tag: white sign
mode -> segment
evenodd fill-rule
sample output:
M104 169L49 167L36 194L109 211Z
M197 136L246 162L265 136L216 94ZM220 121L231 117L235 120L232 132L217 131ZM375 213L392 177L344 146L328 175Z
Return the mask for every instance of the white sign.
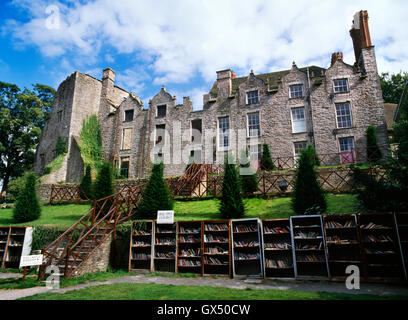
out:
M170 210L162 211L159 210L157 214L157 224L173 224L174 222L174 210Z
M34 266L41 265L43 260L43 255L41 254L39 255L33 255L21 256L20 264L20 268L28 266Z

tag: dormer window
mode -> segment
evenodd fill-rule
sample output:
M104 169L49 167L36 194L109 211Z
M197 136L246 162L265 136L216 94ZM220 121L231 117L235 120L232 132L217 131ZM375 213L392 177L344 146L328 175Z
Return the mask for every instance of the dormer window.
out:
M247 104L255 104L259 102L259 97L258 90L255 90L247 92Z
M129 121L133 121L134 115L134 111L133 109L131 110L125 110L125 120L123 120L127 122Z
M348 80L346 79L338 79L333 81L334 92L336 93L347 92L349 91L348 82Z
M157 113L156 117L159 118L165 117L166 115L166 105L159 105L161 106L157 106Z
M302 98L303 96L303 85L294 85L290 86L290 98Z

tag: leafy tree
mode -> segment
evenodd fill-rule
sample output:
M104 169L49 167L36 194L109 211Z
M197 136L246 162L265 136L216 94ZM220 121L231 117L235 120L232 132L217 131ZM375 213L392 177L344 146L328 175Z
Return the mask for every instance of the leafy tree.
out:
M273 162L268 144L263 144L263 148L261 158L260 165L262 170L267 170L267 171L276 169L275 168L275 166Z
M243 149L242 151L241 149L240 160L240 173L242 185L242 191L245 196L248 196L252 194L258 190L258 185L256 172L251 166L250 160L248 152L248 149Z
M113 171L112 164L108 162L103 162L102 166L96 179L92 193L94 198L96 200L104 198L114 194L113 175Z
M150 177L147 185L144 190L141 202L137 210L136 217L139 219L155 219L157 215L157 210L172 210L174 205L173 200L171 197L170 192L163 178L163 170L164 166L162 162L158 162L153 165Z
M35 150L39 140L40 134L46 120L46 115L52 103L53 96L55 92L52 88L38 84L34 86L34 92L28 89L20 90L17 85L0 82L0 179L4 183L0 194L2 195L7 188L10 180L22 175L24 171L31 169L34 161ZM0 195L0 202L4 200Z
M58 137L55 149L57 155L62 155L67 153L67 138L65 137L60 137L62 136Z
M84 199L92 199L92 186L91 167L88 165L87 164L85 174L82 178L80 184L81 194L81 198Z
M241 182L231 154L228 154L225 161L224 170L223 184L222 189L222 194L220 200L220 204L219 211L222 218L227 219L239 218L245 215L245 208L242 197L241 192Z
M312 146L308 147L308 148L301 150L301 154L299 159L298 166L295 173L295 180L294 191L292 201L292 209L298 214L320 214L326 211L327 205L325 195L317 179L317 174L315 168L315 161L312 156L313 152L311 150Z
M13 216L14 220L18 223L27 222L36 220L40 217L41 213L41 209L38 198L36 192L36 177L32 172L26 175L24 188L22 189L17 198L16 204L13 210Z
M376 162L381 159L382 155L380 150L378 146L376 132L376 128L373 126L369 126L366 131L367 145L367 160L370 162Z
M381 86L383 94L383 98L385 102L398 104L403 91L404 90L405 82L408 78L408 72L401 72L397 74L391 74L387 72L381 74L380 77Z

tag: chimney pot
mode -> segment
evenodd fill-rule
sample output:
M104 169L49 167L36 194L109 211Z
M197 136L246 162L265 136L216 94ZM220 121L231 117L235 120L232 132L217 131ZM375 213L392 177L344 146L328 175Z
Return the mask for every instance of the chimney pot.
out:
M359 60L361 52L363 48L371 47L372 45L371 40L368 23L368 14L366 10L360 10L362 11L355 13L352 28L350 31L350 35L353 41L353 44L356 62Z
M335 52L332 54L331 61L331 65L332 67L334 63L338 60L343 60L343 53L341 52Z

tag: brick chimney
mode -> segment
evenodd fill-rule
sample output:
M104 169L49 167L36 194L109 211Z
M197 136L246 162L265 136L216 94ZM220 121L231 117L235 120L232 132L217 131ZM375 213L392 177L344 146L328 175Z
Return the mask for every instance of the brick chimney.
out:
M372 46L369 29L368 22L368 14L366 10L360 10L362 11L355 13L352 28L350 31L351 39L352 37L356 62L358 62L361 54L361 50L364 48L370 47Z
M331 61L331 65L332 67L334 63L338 60L343 60L343 53L341 52L334 52L336 53L332 53Z
M232 70L228 69L227 70L217 71L217 79L218 97L221 101L226 99L231 94L232 88L232 80L236 77L234 72Z

